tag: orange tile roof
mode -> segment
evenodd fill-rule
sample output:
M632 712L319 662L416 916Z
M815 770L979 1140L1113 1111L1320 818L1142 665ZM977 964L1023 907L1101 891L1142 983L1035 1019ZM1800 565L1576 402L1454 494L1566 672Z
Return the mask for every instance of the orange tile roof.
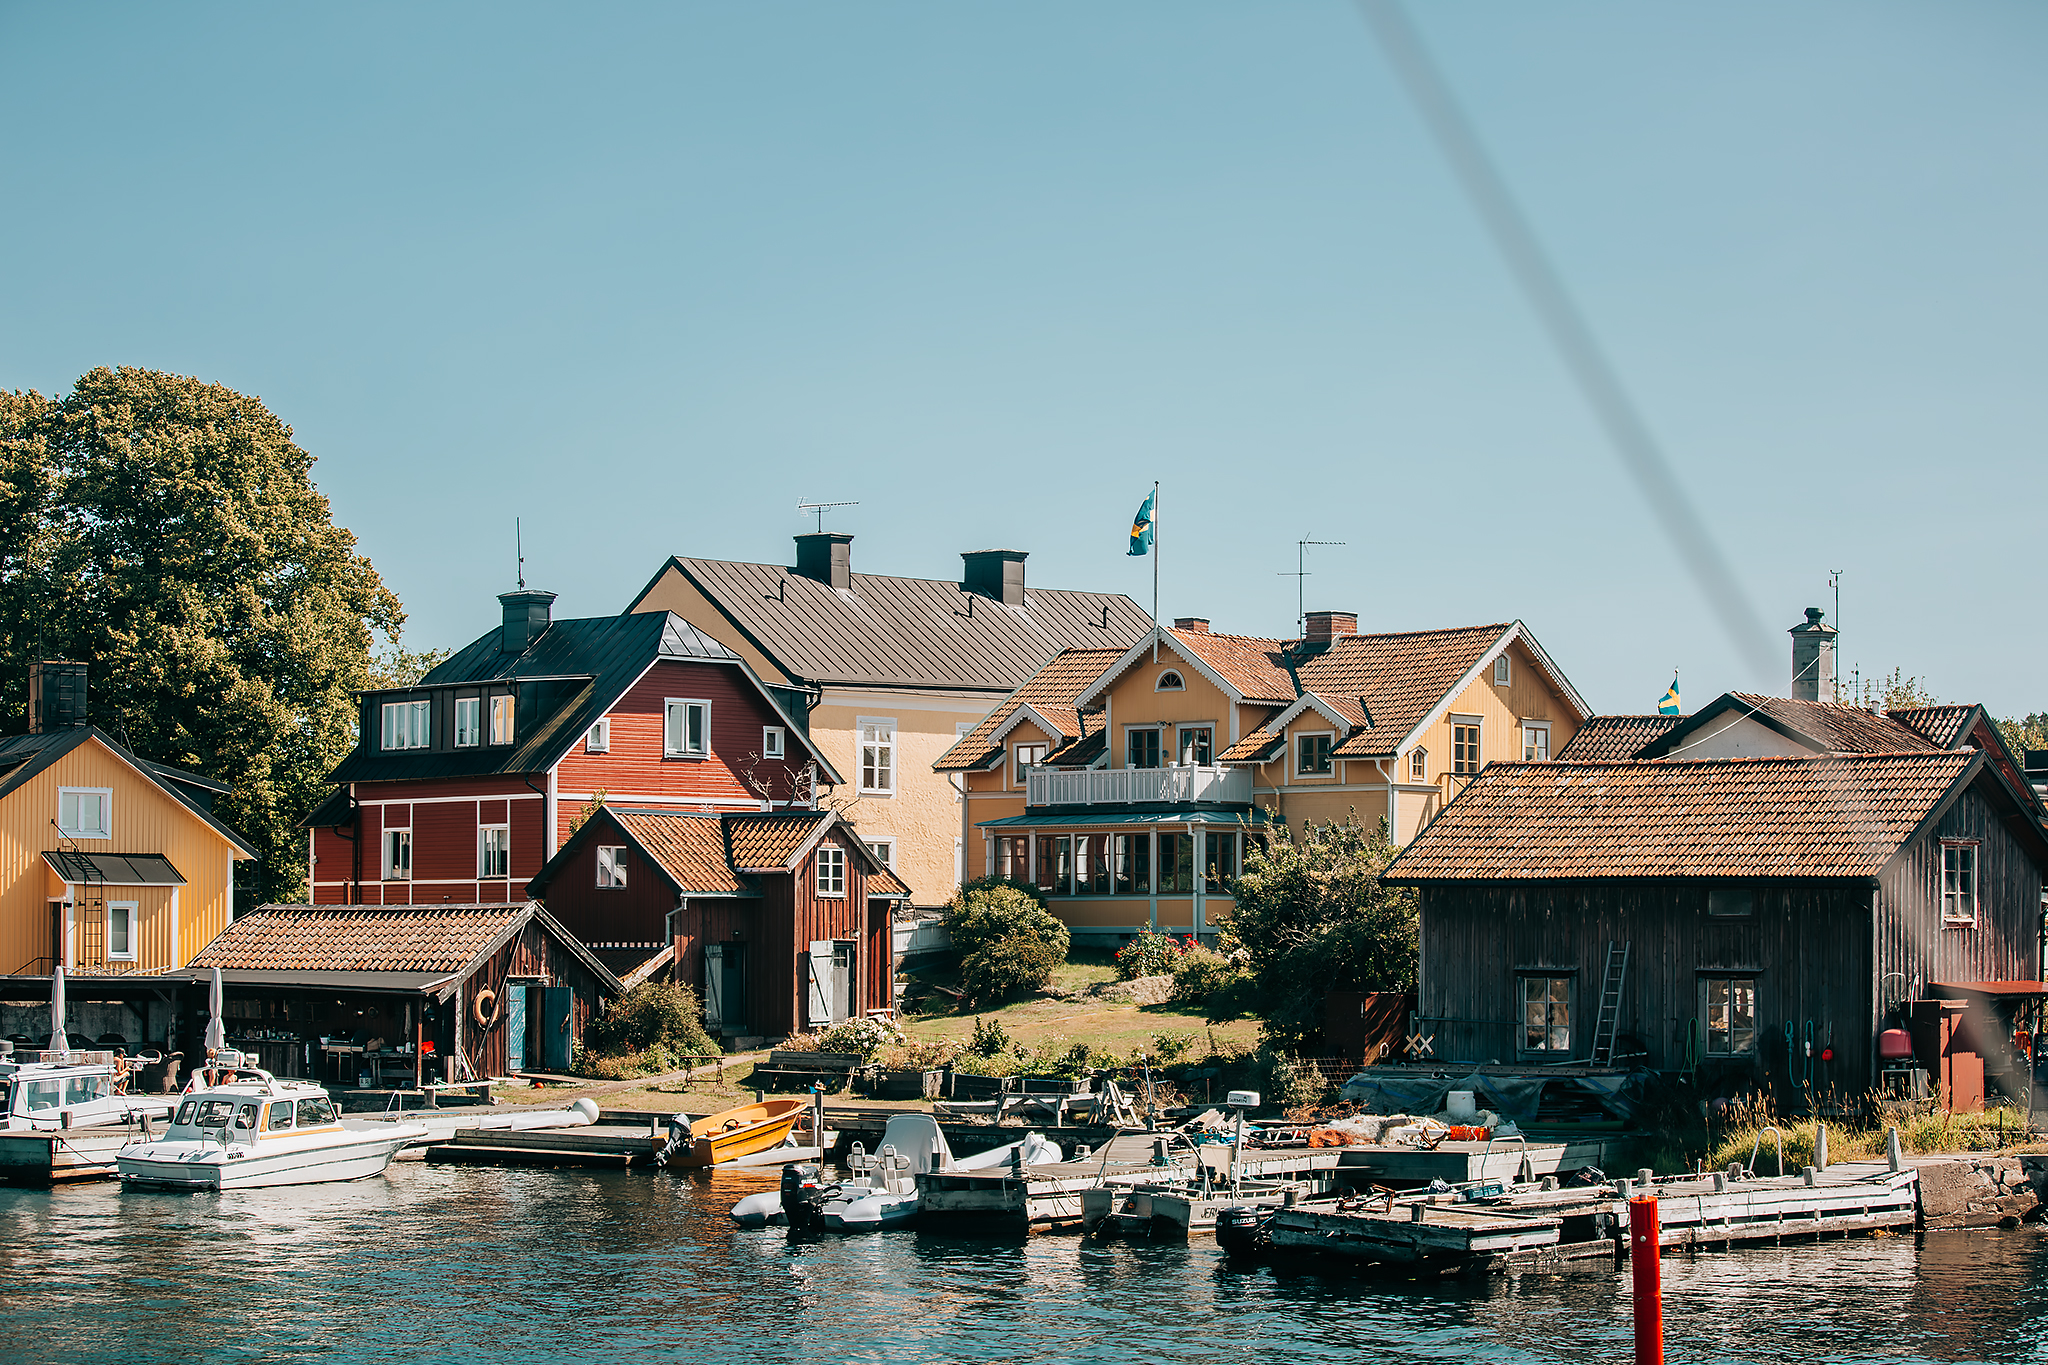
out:
M1885 713L1889 718L1911 729L1939 748L1952 749L1959 747L1969 730L1969 723L1977 707L1970 705L1945 705L1939 706L1890 710Z
M867 873L865 894L870 897L908 897L912 894L907 885L892 871L886 867L878 866Z
M1799 735L1807 737L1831 753L1866 753L1927 751L1946 747L1931 743L1926 736L1896 720L1857 707L1732 692L1727 695Z
M1370 725L1342 741L1333 752L1342 757L1387 757L1512 628L1512 622L1454 629L1340 637L1325 651L1303 660L1296 668L1303 690L1315 692L1357 725Z
M1971 753L1925 752L1830 757L1599 763L1495 763L1478 776L1392 864L1386 880L1399 883L1665 877L1873 877L1980 758Z
M804 810L725 817L731 864L744 871L786 871L799 854L810 844L822 825L837 819L834 812Z
M1217 756L1219 762L1248 762L1257 761L1271 749L1282 742L1284 737L1277 732L1261 729L1248 734Z
M607 812L668 874L686 894L749 894L752 890L727 861L724 823L718 815L608 808Z
M457 972L474 961L495 943L518 928L530 911L531 902L450 906L261 906L240 916L190 962L191 968L290 971Z
M1191 654L1208 664L1247 700L1285 703L1294 701L1298 692L1288 665L1288 651L1293 641L1171 629L1167 632Z
M1632 759L1650 742L1661 737L1686 719L1677 715L1652 714L1648 715L1603 715L1590 717L1580 726L1571 739L1554 757L1561 761L1582 761L1587 762Z
M987 715L974 730L957 741L934 765L936 771L957 771L977 769L993 761L1002 749L991 737L1022 705L1029 704L1073 738L1083 734L1082 723L1073 705L1075 698L1122 656L1122 649L1071 649L1062 652Z

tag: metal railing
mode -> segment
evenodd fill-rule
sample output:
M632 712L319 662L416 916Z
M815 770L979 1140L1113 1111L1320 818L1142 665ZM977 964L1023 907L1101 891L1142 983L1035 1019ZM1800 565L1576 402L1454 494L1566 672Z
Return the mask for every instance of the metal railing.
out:
M1249 768L1186 765L1161 768L1078 770L1032 769L1027 776L1027 806L1180 803L1249 804L1252 798L1252 774Z

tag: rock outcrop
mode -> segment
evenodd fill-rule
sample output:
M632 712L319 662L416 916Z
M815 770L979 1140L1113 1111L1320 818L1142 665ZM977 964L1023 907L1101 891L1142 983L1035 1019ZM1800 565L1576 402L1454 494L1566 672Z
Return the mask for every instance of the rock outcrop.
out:
M1910 1159L1918 1170L1922 1227L1933 1229L2015 1226L2022 1221L2038 1221L2048 1200L2048 1154L1995 1155L1997 1154L1925 1156Z

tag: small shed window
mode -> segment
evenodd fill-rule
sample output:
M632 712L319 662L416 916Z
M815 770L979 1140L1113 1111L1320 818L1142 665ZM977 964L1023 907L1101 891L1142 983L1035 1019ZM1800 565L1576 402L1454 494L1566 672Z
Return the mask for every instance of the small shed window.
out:
M779 759L785 757L785 728L778 726L765 726L763 730L763 742L762 753L764 758Z
M596 884L598 888L621 889L627 887L627 849L623 846L600 846L596 849Z
M1946 840L1942 845L1942 912L1944 923L1951 925L1975 925L1977 921L1978 898L1977 891L1977 843Z
M608 717L594 721L586 735L586 751L593 753L604 753L609 751L610 721Z
M1523 1021L1521 1051L1567 1056L1571 1048L1571 978L1567 976L1525 976L1520 979L1522 1017Z
M1425 748L1417 747L1409 754L1409 777L1415 781L1427 781L1427 752Z
M1185 689L1185 683L1182 676L1178 671L1169 669L1159 675L1155 685L1155 691L1163 692L1170 691L1180 691Z
M1756 988L1754 977L1705 977L1701 983L1708 1055L1725 1057L1752 1056L1757 1051Z
M1716 887L1708 891L1708 916L1713 917L1747 917L1753 915L1755 904L1755 893L1750 887Z
M475 747L481 743L481 697L460 697L455 700L455 722L454 745L458 747Z
M843 897L846 893L846 850L836 845L826 845L819 848L816 855L816 883L817 895L825 897Z

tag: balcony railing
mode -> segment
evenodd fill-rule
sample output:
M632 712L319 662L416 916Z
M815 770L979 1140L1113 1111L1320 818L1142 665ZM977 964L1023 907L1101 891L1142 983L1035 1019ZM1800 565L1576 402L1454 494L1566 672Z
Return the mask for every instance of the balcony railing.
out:
M1189 766L1145 769L1031 770L1027 777L1027 806L1187 803L1250 804L1252 797L1252 774L1249 768Z

